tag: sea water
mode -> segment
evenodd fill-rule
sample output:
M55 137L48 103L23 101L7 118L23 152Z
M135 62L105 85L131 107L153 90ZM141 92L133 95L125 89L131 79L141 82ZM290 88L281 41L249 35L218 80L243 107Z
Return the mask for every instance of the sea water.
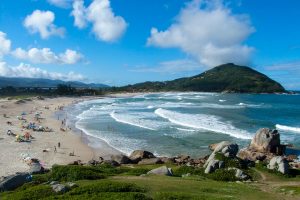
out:
M266 127L279 130L282 143L294 144L296 147L300 147L300 95L252 94L236 94L202 93L194 92L192 93L161 93L138 95L133 97L123 98L105 98L81 102L72 106L69 110L69 114L75 124L76 128L80 129L92 139L96 143L100 140L105 142L110 146L126 154L130 154L133 150L142 149L153 152L157 155L164 156L173 156L181 154L187 154L195 157L209 154L208 145L225 140L236 142L242 147L248 145L251 139L259 128Z

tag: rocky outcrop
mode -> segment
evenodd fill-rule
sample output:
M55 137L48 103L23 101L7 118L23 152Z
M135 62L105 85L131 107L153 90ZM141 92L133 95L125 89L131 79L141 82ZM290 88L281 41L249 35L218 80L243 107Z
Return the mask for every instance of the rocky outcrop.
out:
M254 150L258 152L267 153L277 153L279 148L280 148L280 135L277 130L274 130L266 128L263 128L258 130L253 138L249 147Z
M289 172L289 166L288 162L284 157L280 156L277 156L272 158L267 166L268 169L275 170L283 174L288 174Z
M130 160L127 156L123 155L112 155L111 158L111 160L118 162L120 164L130 164L132 162L131 159Z
M143 150L137 150L133 151L129 157L129 158L132 162L136 164L137 163L143 159L155 158L155 157L151 152Z
M224 168L224 162L222 161L216 160L214 159L209 162L208 163L206 168L205 169L205 173L207 174L212 173L216 170L219 169Z
M143 159L137 163L140 165L149 165L158 164L162 164L163 163L161 159L159 158L151 158L147 159Z
M12 175L3 179L0 183L0 192L3 191L7 191L16 189L16 188L21 186L27 182L28 182L32 179L31 178L30 174L26 173L16 173L18 174Z
M249 146L249 147L240 150L239 154L238 152L238 157L244 160L249 160L254 161L258 160L262 161L266 159L266 160L270 160L273 157L277 155L283 155L285 152L285 145L281 145L280 142L280 135L277 130L274 130L266 128L262 128L257 131Z
M171 168L167 168L166 166L164 166L157 168L153 169L146 174L164 175L169 176L173 176L173 173Z
M221 153L222 154L226 157L231 158L235 158L239 148L237 144L228 142L229 141L224 141L222 142L221 142L216 145L215 144L214 150L207 160L205 164L204 165L205 169L205 173L211 173L215 171L217 169L224 168L224 162L219 160L215 158L217 153Z

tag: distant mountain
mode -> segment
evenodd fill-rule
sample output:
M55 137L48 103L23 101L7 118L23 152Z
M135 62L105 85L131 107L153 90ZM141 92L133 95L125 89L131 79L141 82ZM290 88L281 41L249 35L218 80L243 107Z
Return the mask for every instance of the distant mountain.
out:
M217 92L240 93L281 93L286 91L282 85L263 74L249 67L236 65L231 63L221 65L195 76L191 77L177 79L172 81L160 82L148 82L140 83L133 85L129 85L121 88L122 90L133 91L189 91L212 92Z
M59 84L71 85L72 87L79 88L105 88L110 86L103 84L93 84L95 83L88 84L80 82L74 81L70 81L66 82L61 80L54 80L39 78L16 78L0 77L0 88L3 87L9 86L18 87L55 87Z

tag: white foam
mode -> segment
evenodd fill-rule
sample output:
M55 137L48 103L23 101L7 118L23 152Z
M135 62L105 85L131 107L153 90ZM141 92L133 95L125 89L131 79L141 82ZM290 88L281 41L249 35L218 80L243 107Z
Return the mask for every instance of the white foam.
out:
M219 98L219 102L226 102L226 100L220 99Z
M300 127L294 127L288 126L277 124L276 123L276 128L282 130L286 131L290 131L300 133Z
M155 114L156 114L161 117L167 119L172 123L196 129L202 129L214 132L220 133L227 134L234 137L244 139L251 139L252 137L247 131L241 130L235 127L229 123L225 123L221 121L218 117L212 115L198 114L185 114L177 112L167 110L160 108L155 110Z
M207 103L203 103L198 107L206 108L210 108L225 109L239 109L243 107L236 105L229 105L219 104Z
M195 132L197 131L193 129L189 129L181 128L176 127L177 130L191 132Z
M84 125L79 122L78 121L75 125L76 128L83 131L86 135L96 138L100 139L113 148L127 155L128 155L134 150L138 149L142 149L146 145L146 141L138 139L133 139L125 137L120 134L113 133L109 132L92 130L86 129Z
M136 114L132 113L133 114L119 114L115 112L117 111L114 111L110 113L110 116L116 121L122 123L127 124L138 127L150 130L157 130L154 128L148 127L144 125L148 120L143 119L139 118Z

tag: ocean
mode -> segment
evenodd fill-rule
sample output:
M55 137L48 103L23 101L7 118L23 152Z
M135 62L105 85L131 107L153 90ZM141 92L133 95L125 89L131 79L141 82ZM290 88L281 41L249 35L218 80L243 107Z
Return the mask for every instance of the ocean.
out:
M185 154L194 157L198 157L206 155L210 153L207 145L225 140L235 142L242 147L247 146L258 129L265 127L279 130L282 143L288 144L292 144L299 148L300 146L300 95L258 94L236 94L202 93L197 92L181 93L159 93L139 95L133 97L123 98L106 98L86 101L76 104L69 108L68 112L69 120L73 122L77 129L81 130L90 137L90 145L96 148L99 140L106 142L108 145L128 155L134 150L141 149L148 150L159 156L173 156Z

